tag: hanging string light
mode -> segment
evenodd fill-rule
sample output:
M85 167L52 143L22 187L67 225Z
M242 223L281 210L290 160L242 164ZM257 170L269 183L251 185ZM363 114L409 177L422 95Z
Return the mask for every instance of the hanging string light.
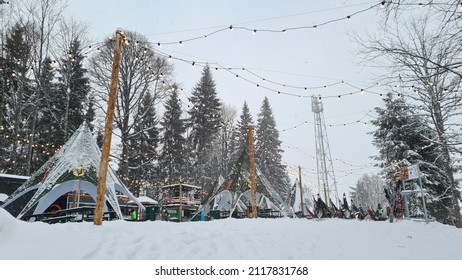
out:
M184 42L188 42L208 38L218 33L225 31L243 30L252 32L254 35L258 32L278 33L287 34L287 32L294 30L302 30L311 29L315 30L319 27L331 24L337 22L345 20L351 20L353 16L384 6L384 2L380 2L364 9L359 10L345 17L341 17L328 20L324 22L309 26L300 26L290 27L278 29L261 29L253 28L242 26L237 26L231 25L224 27L218 29L206 34L194 37L181 40L165 42L159 42L159 44L166 45L171 45L178 44L182 45Z

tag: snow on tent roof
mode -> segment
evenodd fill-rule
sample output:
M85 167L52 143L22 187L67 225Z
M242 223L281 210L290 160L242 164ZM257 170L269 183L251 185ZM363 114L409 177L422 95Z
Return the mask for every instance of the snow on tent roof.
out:
M29 176L25 176L17 175L10 174L0 173L0 177L15 179L27 179L25 180L29 179Z
M140 203L143 204L158 204L158 201L155 200L146 196L141 196L137 198ZM126 203L132 204L136 203L132 200L131 200Z
M17 199L35 191L30 199L28 199L26 205L20 209L19 213L12 214L20 219L23 216L34 209L34 214L42 213L58 198L68 192L71 192L76 189L82 190L90 195L96 202L96 187L98 179L98 173L101 156L101 152L98 147L95 138L85 121L75 132L63 147L38 170L6 200L2 207L6 209ZM105 200L114 210L119 218L123 218L121 210L117 200L116 191L123 193L136 202L140 207L144 208L140 202L133 196L115 174L115 173L109 166L107 175Z

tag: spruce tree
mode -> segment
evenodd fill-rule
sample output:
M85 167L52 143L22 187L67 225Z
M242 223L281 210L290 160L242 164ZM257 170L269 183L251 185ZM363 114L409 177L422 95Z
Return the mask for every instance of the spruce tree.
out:
M181 102L175 89L165 104L165 112L161 122L161 127L162 135L160 140L161 148L159 159L159 163L161 178L166 182L174 182L178 180L180 176L186 172L185 169L186 156L185 151L185 134L186 130L185 125L185 121L182 117Z
M39 71L40 75L38 78L39 82L39 86L36 92L38 96L37 101L38 113L35 137L35 146L33 150L31 161L31 170L36 170L42 166L51 156L53 156L60 146L64 144L62 131L59 129L61 124L61 119L57 117L59 115L62 108L62 101L61 96L57 90L57 84L54 82L56 73L52 65L52 60L47 57L41 65L42 69Z
M3 172L22 175L26 175L27 171L25 155L28 151L27 146L29 126L28 116L31 108L35 101L31 97L33 89L32 83L27 74L30 68L31 42L27 40L27 31L28 27L17 23L8 31L4 46L5 54L3 76L3 81L2 90L4 90L3 99L3 116L2 114L3 124L2 136L3 142L2 149L4 149L3 153L2 168Z
M86 75L87 71L83 66L83 61L85 57L80 48L80 42L78 38L74 38L69 47L69 49L66 57L60 60L59 77L61 94L65 97L61 106L63 107L62 114L62 128L64 136L64 143L77 128L81 125L85 118L85 105L87 101L90 89L89 80Z
M238 159L243 151L248 151L248 129L249 125L254 125L253 118L245 100L242 108L242 112L233 133L231 144L231 150L230 165L231 167L235 165Z
M261 109L258 115L256 133L255 156L257 165L261 171L279 194L284 200L287 200L290 190L290 180L286 171L285 166L281 163L283 150L280 147L282 142L279 139L279 133L277 129L274 117L267 97L265 97L262 104Z
M143 99L142 103L139 104L137 113L141 116L140 121L134 124L133 133L129 140L129 148L130 152L128 158L129 171L125 180L130 189L135 195L139 196L142 187L149 188L152 183L158 176L158 169L157 164L158 156L157 149L159 142L159 130L157 127L158 122L154 105L154 101L151 95L146 94Z
M371 133L373 137L373 144L379 149L379 155L374 157L378 162L378 166L382 168L381 174L390 186L394 186L395 182L392 179L395 173L400 171L402 167L411 165L418 164L421 172L423 188L428 189L427 202L427 209L431 216L435 217L439 222L450 224L455 224L455 218L452 209L452 198L448 195L449 185L449 180L444 168L444 164L441 154L441 147L431 142L435 135L433 131L426 125L426 119L418 114L419 110L407 104L403 98L393 98L393 94L389 94L384 98L385 108L374 108L379 117L371 122L377 127L377 130ZM416 182L408 182L408 188L417 188ZM413 197L413 202L420 203L420 199Z
M206 66L203 71L201 79L196 85L191 94L190 101L193 105L189 112L190 117L189 124L191 127L191 133L190 135L194 149L200 153L206 150L209 146L210 141L218 130L220 123L220 108L221 104L217 94L215 83L212 77L209 66Z
M193 178L204 187L210 186L216 178L212 178L211 175L219 172L214 172L216 159L213 158L213 153L211 153L212 144L220 127L221 117L221 103L217 95L215 84L213 80L209 66L207 64L202 73L202 77L193 90L190 100L193 106L189 111L190 116L189 120L190 136L188 140L190 145L193 167Z

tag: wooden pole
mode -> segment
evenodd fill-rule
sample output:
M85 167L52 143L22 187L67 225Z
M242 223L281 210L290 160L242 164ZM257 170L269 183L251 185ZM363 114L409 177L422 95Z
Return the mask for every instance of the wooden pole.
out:
M179 218L179 222L182 222L182 179L180 175L179 182L179 211L178 216Z
M300 189L300 193L301 205L302 217L304 217L304 198L302 184L301 168L299 165L299 179Z
M253 138L253 126L248 126L248 138L249 152L249 156L250 180L251 188L252 202L251 200L252 208L252 218L257 218L256 192L255 171L254 149Z
M114 110L116 99L118 81L118 77L122 48L122 44L124 36L121 31L116 31L116 40L114 52L114 56L110 87L107 111L105 122L105 131L98 177L97 190L96 204L94 216L94 225L102 225L103 213L105 201L106 185L110 151L112 135L112 131L114 116Z

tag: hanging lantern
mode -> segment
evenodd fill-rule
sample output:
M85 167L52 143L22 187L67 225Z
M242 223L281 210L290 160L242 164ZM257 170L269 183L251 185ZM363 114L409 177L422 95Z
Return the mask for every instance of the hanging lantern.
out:
M81 166L79 167L75 169L74 168L73 175L77 177L81 177L85 175L85 170L83 166Z

